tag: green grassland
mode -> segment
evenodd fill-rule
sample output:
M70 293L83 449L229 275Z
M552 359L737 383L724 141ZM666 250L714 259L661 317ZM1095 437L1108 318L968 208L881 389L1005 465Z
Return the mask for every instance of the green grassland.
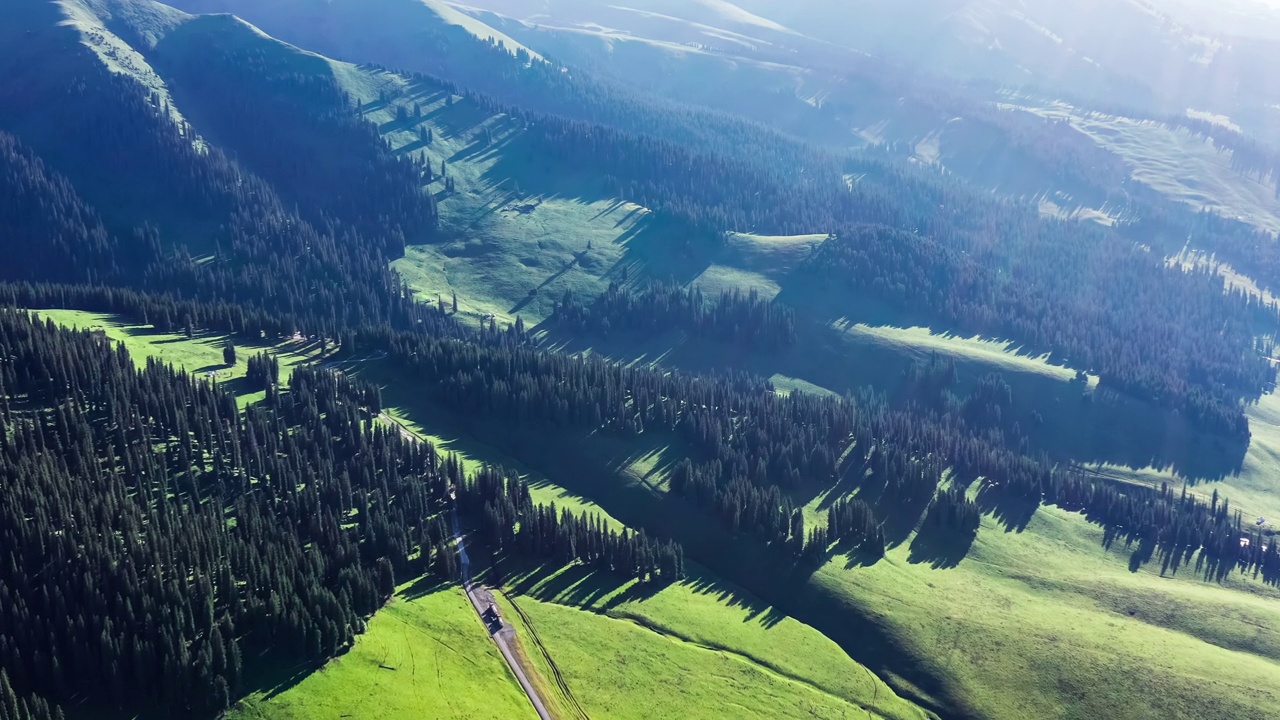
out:
M438 198L444 239L429 244L412 245L394 267L409 285L429 301L457 293L462 314L475 318L490 314L505 324L520 315L532 325L546 317L566 290L590 298L607 288L610 274L625 266L642 265L656 242L670 232L645 209L612 196L596 177L546 162L528 147L521 128L505 115L492 113L457 95L451 100L442 88L412 83L400 75L334 62L334 73L347 92L364 103L366 120L378 125L396 152L429 160L438 177L444 162L455 191L447 194L440 176L425 188ZM397 108L411 111L414 105L421 107L422 119L397 120ZM418 133L425 128L432 132L432 141L424 144Z
M712 520L665 493L665 471L680 454L660 438L624 445L589 435L548 438L535 432L503 430L453 417L454 428L564 485L580 504L596 503L621 522L679 538L695 562L833 639L858 662L889 681L898 693L941 711L991 718L1198 717L1270 717L1280 711L1280 696L1271 686L1280 673L1280 592L1246 576L1232 575L1222 584L1203 581L1194 567L1161 569L1159 561L1133 572L1124 542L1105 548L1103 530L1078 514L1048 507L1036 508L1020 531L1007 529L1010 509L991 502L977 539L963 559L924 545L912 532L880 562L868 567L840 554L815 571L798 571L748 540L724 538ZM574 637L591 637L591 629L557 630L570 621L556 605L583 607L700 645L729 645L740 655L753 657L754 647L717 623L696 619L698 604L679 594L698 591L680 586L633 604L608 600L615 591L597 587L590 577L563 576L518 578L511 584L529 593L518 599L548 645L567 676L573 676ZM595 676L587 674L573 688L585 705ZM823 498L803 497L816 521ZM639 662L618 654L617 662ZM789 663L797 653L782 652Z
M1006 532L988 516L968 557L953 569L934 569L930 563L914 558L914 542L906 542L872 567L850 567L839 557L816 573L812 582L863 615L869 615L920 662L925 672L947 678L959 702L990 718L1074 718L1271 717L1280 711L1280 697L1273 684L1280 671L1280 611L1275 590L1238 577L1223 586L1200 582L1192 568L1161 578L1157 568L1130 572L1124 550L1103 551L1101 530L1075 514L1042 507L1024 532Z
M506 578L514 597L589 715L605 717L851 717L924 718L923 711L896 696L876 676L852 662L833 642L694 565L689 580L659 590L635 582L621 583L574 567L552 572L536 570ZM644 700L657 686L667 690Z
M370 621L367 631L356 639L355 647L320 670L251 695L227 715L232 720L310 720L324 718L350 718L354 720L422 720L426 718L486 720L490 718L533 718L535 713L459 587L447 587L417 597L412 587L406 587Z
M924 711L906 701L822 634L693 563L689 580L655 592L636 583L621 583L577 567L555 572L519 565L498 566L505 585L531 620L578 701L592 717L760 717L871 717L920 718ZM516 470L529 482L535 500L575 512L599 513L618 530L625 525L578 489L570 489L521 461L461 419L426 402L415 401L411 387L389 369L372 362L358 371L362 378L383 384L387 414L443 451L456 453L465 465L496 464ZM530 640L530 633L520 632L524 654L541 667L544 680L553 675ZM662 463L662 447L634 456L633 466L653 468ZM592 478L577 477L591 485L612 480L607 474ZM516 613L505 613L514 623L522 622Z
M829 693L825 688L787 677L749 657L656 630L642 622L584 611L573 606L524 598L518 600L589 716L613 718L651 718L655 717L771 719L776 718L829 718L924 717L920 711L891 695L886 687L876 706L866 708ZM778 644L771 646L774 654L780 655L805 649ZM721 614L715 606L691 609L715 618ZM891 697L896 711L882 707ZM862 674L867 683L880 682Z
M123 344L139 367L144 367L148 358L153 358L198 376L211 376L225 388L235 394L242 405L262 399L263 392L251 392L243 381L250 357L263 352L274 357L280 362L281 382L286 382L293 366L321 359L318 346L312 343L288 340L247 342L241 338L233 338L237 348L237 363L230 368L223 361L223 349L232 338L219 334L196 334L192 339L181 334L157 332L152 326L138 323L117 315L58 309L35 310L38 315L65 327L83 330L101 330L111 342Z

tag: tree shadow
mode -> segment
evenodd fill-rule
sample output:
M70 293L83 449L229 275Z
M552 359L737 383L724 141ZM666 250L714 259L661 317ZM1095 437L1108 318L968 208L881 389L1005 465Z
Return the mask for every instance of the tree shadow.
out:
M908 562L914 564L928 564L934 569L949 569L957 567L969 551L976 537L976 533L958 531L934 526L927 522L912 540L909 551Z
M996 519L1006 531L1022 533L1026 528L1041 504L1041 499L1016 494L989 484L983 484L976 497L976 502L982 514L989 514Z
M456 102L451 105L443 105L425 114L424 119L443 131L446 136L458 136L478 126L492 116L489 112L470 102Z
M868 542L857 542L849 540L843 540L828 552L827 556L834 557L843 555L846 561L844 566L846 570L850 569L870 567L881 561L884 556L876 549L871 548Z
M243 696L259 694L266 700L270 700L292 689L323 666L323 664L303 663L290 666L281 666L278 660L265 653L245 659L245 664Z
M398 590L395 597L406 602L411 602L433 594L455 584L439 578L432 574L421 576L411 584Z

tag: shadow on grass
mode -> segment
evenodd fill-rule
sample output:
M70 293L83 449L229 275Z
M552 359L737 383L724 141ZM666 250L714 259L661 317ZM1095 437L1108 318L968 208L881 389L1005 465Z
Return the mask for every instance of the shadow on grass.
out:
M442 580L433 575L426 575L419 578L410 585L401 589L396 593L395 598L405 601L411 602L433 594L442 590L455 583Z
M1019 495L985 483L977 493L976 502L982 514L990 514L1007 531L1020 533L1025 530L1041 504L1040 499Z
M307 663L290 666L282 666L273 658L264 655L248 658L245 664L245 696L259 694L268 701L292 689L320 668L322 664Z
M912 541L907 562L914 564L928 564L934 569L948 569L957 567L969 551L976 537L976 533L958 531L936 527L927 522Z
M603 570L580 564L562 568L550 563L534 565L530 560L505 556L493 566L489 579L496 584L504 584L510 592L544 602L558 604L606 614L611 610L632 603L641 603L653 597L668 587L681 587L698 594L712 597L714 601L727 607L746 611L743 622L757 622L766 628L772 628L788 617L772 606L750 597L723 581L710 579L701 569L690 568L691 576L673 586L634 581Z

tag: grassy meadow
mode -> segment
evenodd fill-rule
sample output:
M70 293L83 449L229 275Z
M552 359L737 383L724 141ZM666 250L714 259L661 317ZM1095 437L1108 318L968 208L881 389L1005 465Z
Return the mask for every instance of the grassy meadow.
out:
M924 718L924 711L894 694L878 677L857 664L829 639L694 565L687 580L660 590L571 567L553 572L536 568L506 576L511 597L531 623L588 715L598 717L729 717L762 718L791 717L840 718L845 717Z
M353 720L487 720L491 718L536 718L536 714L459 587L445 587L420 595L408 585L376 615L348 653L329 662L320 670L284 680L280 685L258 691L237 705L228 716L230 720L317 720L323 718L349 718Z
M1274 182L1264 183L1245 177L1232 168L1230 151L1217 147L1212 140L1195 136L1185 129L1154 122L1126 117L1083 112L1064 103L1037 102L1029 98L1012 99L1009 106L1049 118L1068 122L1102 147L1116 154L1131 167L1133 179L1151 187L1167 197L1194 207L1208 209L1227 217L1238 218L1261 229L1274 233L1280 230L1280 200L1276 198Z
M829 638L694 563L687 581L657 591L577 567L557 571L501 560L496 569L508 591L529 618L578 702L591 717L677 717L704 718L848 717L923 718L926 712L900 697ZM414 394L395 373L371 363L360 371L363 378L383 383L388 414L444 452L453 452L469 467L491 462L515 470L529 482L535 500L579 513L599 513L617 530L625 525L579 488L566 488L557 474L545 474L489 439L464 421L427 403L413 401ZM521 648L547 682L553 675L529 633L520 629ZM657 448L635 459L637 466L655 465L663 451ZM589 479L576 475L588 485L613 480L607 473ZM521 628L524 620L507 605L504 614ZM556 704L569 709L572 702L561 696ZM560 695L550 682L548 696Z
M1125 548L1103 549L1103 532L1079 515L1041 507L1024 532L1008 532L988 515L968 556L952 569L937 569L917 556L913 537L872 567L853 566L839 556L815 573L812 584L863 616L870 616L919 663L923 673L945 678L957 703L993 718L1080 718L1271 717L1280 712L1280 697L1273 680L1280 675L1279 592L1238 576L1222 586L1200 581L1192 567L1161 577L1158 564L1131 573Z
M457 292L461 313L475 322L488 314L505 324L520 316L532 326L546 317L565 291L592 298L607 288L611 274L623 266L643 264L655 241L670 234L645 208L616 199L593 175L552 164L535 154L522 138L523 132L509 117L484 110L473 102L426 84L413 84L400 75L334 62L334 75L351 95L363 103L365 118L376 125L398 153L430 160L436 179L424 188L438 199L444 238L429 244L411 245L393 267L425 301L443 297L448 303ZM446 193L440 170L445 163L455 191ZM432 140L424 143L418 132L430 129ZM406 121L396 119L400 107L411 115ZM421 111L421 119L412 116L415 104Z
M429 425L446 424L452 447L482 447L497 457L519 458L532 478L553 478L579 509L597 504L618 521L680 539L695 570L692 581L639 600L586 574L511 573L508 582L584 706L610 702L611 693L626 692L621 680L592 672L575 675L575 663L597 658L574 648L575 638L592 638L593 629L571 625L589 621L562 608L581 608L633 626L614 635L643 630L704 649L710 647L759 660L766 670L784 677L802 677L842 698L813 668L787 667L817 653L798 650L734 597L739 591L783 618L793 618L833 640L858 663L889 682L898 694L947 714L1001 718L1188 717L1209 707L1213 718L1269 717L1280 713L1280 695L1271 686L1280 673L1280 592L1248 576L1232 575L1222 584L1203 581L1195 567L1161 568L1159 561L1131 570L1131 548L1119 543L1107 548L1103 530L1080 515L1047 506L1033 510L1018 530L989 511L975 542L962 558L923 544L910 532L881 562L865 567L858 559L839 554L816 570L797 569L749 541L723 537L711 520L665 492L665 472L681 453L657 439L626 445L592 435L554 438L487 427L437 411ZM699 592L700 572L713 573L731 594ZM820 518L825 497L803 497L811 522ZM640 661L620 651L613 661L636 668ZM607 716L610 704L593 706Z

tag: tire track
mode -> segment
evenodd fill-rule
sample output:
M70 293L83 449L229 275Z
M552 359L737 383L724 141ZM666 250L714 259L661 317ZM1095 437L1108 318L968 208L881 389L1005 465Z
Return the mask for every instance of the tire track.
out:
M561 671L538 634L532 621L519 605L514 598L500 587L498 590L504 598L519 615L538 649L552 671L556 683L564 696L570 703L575 711L575 715L582 720L591 720L579 702L568 684Z

